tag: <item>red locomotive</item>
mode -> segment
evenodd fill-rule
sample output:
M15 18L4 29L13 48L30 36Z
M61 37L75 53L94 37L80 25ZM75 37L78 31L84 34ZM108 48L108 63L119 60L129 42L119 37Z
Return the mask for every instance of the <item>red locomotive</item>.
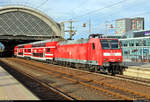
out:
M76 68L83 68L87 70L98 72L110 73L114 75L115 74L123 74L123 72L125 69L125 68L122 64L122 59L123 61L122 55L122 51L120 43L118 40L119 39L107 38L102 38L102 36L98 35L91 35L90 34L89 39L71 40L62 41L56 40L52 40L40 41L32 43L19 45L15 47L14 51L14 55L20 57L22 57L30 59L42 60L50 63L57 64L65 66L68 66Z

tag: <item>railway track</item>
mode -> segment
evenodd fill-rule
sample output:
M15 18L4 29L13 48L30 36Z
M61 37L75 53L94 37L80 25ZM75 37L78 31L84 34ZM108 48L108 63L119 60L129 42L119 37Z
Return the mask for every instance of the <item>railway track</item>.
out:
M51 90L62 96L67 100L76 100L74 98L61 91L56 88L51 86L45 82L41 80L39 80L35 77L29 74L22 72L24 71L19 70L19 72L30 78L38 83L40 83L43 87L47 87L46 88ZM17 68L17 70L18 70L18 69Z
M124 75L117 75L117 74L114 76L103 74L102 74L98 72L90 72L86 70L83 69L79 71L83 72L81 71L85 72L90 73L101 76L110 78L115 79L127 81L132 82L143 85L148 86L150 86L150 80L149 79L136 77ZM51 64L54 66L56 66L60 67L59 65L55 65ZM71 68L73 70L79 70L77 69ZM62 66L61 67L67 68L63 66ZM71 67L67 67L68 68L69 68Z
M23 76L24 77L25 76L29 78L31 79L29 80L31 80L39 84L41 84L39 85L47 89L48 90L50 90L59 95L64 98L53 99L56 100L60 99L65 100L76 100L76 99L68 95L54 87L48 84L42 80L40 80L32 75L28 73L25 73L25 72L14 67L12 68L17 70L17 73L18 71L20 75L20 72ZM2 62L4 68L5 67L7 66L8 67L5 69L9 70L7 69L13 67L9 65L5 65L7 64Z
M115 76L108 75L108 74L106 75L106 74L102 74L98 72L92 72L92 74L99 75L99 76L108 77L108 78L117 79L117 80L129 81L129 82L137 83L137 84L141 84L141 85L148 86L149 87L150 86L150 79L146 79L146 78L139 78L139 77L127 76L127 75L118 75L117 74ZM87 73L89 73L89 71L85 70L86 68L79 71L83 71L83 72L86 71ZM73 68L71 68L72 70L76 70L76 69ZM59 65L53 65L53 66L58 66L59 67ZM61 66L62 68L63 66ZM69 68L69 67L66 67ZM77 69L77 70L79 70ZM91 73L91 72L90 72Z
M61 91L56 88L51 86L45 82L41 80L39 80L31 75L23 72L22 71L18 71L30 78L41 84L43 86L51 90L52 90L58 94L62 96L67 100L76 100L74 98Z
M95 80L89 77L85 77L85 75L89 75L89 76L93 74L93 73L86 72L82 72L78 70L74 71L70 71L73 69L69 69L66 71L64 71L64 69L59 67L59 70L54 69L59 66L54 66L50 68L49 68L51 65L45 63L43 64L38 62L26 60L21 59L17 59L13 58L14 59L7 59L18 63L24 66L30 67L30 68L41 71L48 74L52 75L56 77L58 77L71 81L85 86L88 87L95 89L112 96L116 97L120 99L127 100L148 99L150 99L150 96L146 94L129 89L120 87L121 86L117 86L110 84L109 84L102 80L108 79L108 77L105 77L105 74L102 78L101 76L101 81L99 80ZM95 75L98 76L100 77L100 75ZM111 77L110 75L109 79Z
M141 78L137 77L139 78L130 76L124 75L116 75L115 77L119 79L119 80L123 80L132 82L146 86L149 86L150 88L150 80L149 79Z

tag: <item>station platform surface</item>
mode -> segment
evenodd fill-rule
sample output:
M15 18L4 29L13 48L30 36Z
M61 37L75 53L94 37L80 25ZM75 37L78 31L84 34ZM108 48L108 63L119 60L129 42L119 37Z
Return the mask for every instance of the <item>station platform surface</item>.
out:
M150 63L142 62L133 62L129 61L131 62L127 61L129 62L124 62L125 65L129 67L122 73L125 75L134 77L139 78L141 78L150 79Z
M18 81L5 70L0 66L0 100L38 100L40 99L33 94L25 87Z
M124 62L126 61L122 62L125 63L123 64L129 67L133 67L131 66L135 67L148 68L150 68L150 63L142 62L133 62L129 61L131 62Z

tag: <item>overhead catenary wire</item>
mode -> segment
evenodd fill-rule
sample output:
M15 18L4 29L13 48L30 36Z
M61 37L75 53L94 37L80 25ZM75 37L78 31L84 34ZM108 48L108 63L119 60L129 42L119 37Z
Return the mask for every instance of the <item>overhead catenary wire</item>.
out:
M116 6L124 2L129 1L127 0L121 0L121 1L113 3L114 4L111 4L99 9L91 11L82 15L76 16L77 17L73 17L70 19L75 19L89 15L100 12L101 10L106 9L111 7ZM73 10L81 6L81 4L83 4L86 0L82 2L79 4L80 5L68 11L73 11L71 10L75 11ZM45 4L46 1L41 4L41 5Z
M121 1L113 3L114 4L111 4L99 9L88 12L82 15L80 15L76 17L72 18L75 19L81 17L87 16L95 13L99 12L104 9L110 8L117 5L127 1L129 0L121 0Z
M82 7L84 3L84 6L87 2L86 1L88 0L85 0L83 1L78 5L70 10L68 11L71 12L73 11L74 13L74 9L78 9Z
M42 6L49 1L47 0L45 0L45 1L36 7L36 8L40 8Z

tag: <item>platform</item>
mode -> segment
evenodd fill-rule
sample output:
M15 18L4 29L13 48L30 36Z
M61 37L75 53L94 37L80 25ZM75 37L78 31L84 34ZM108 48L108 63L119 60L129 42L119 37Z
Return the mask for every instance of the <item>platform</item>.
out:
M18 81L5 70L0 66L0 100L39 100L39 98L38 98L34 95L25 87Z
M150 64L144 64L146 65L134 66L128 66L128 70L127 68L125 72L124 70L124 75L133 76L133 77L142 78L150 79Z

